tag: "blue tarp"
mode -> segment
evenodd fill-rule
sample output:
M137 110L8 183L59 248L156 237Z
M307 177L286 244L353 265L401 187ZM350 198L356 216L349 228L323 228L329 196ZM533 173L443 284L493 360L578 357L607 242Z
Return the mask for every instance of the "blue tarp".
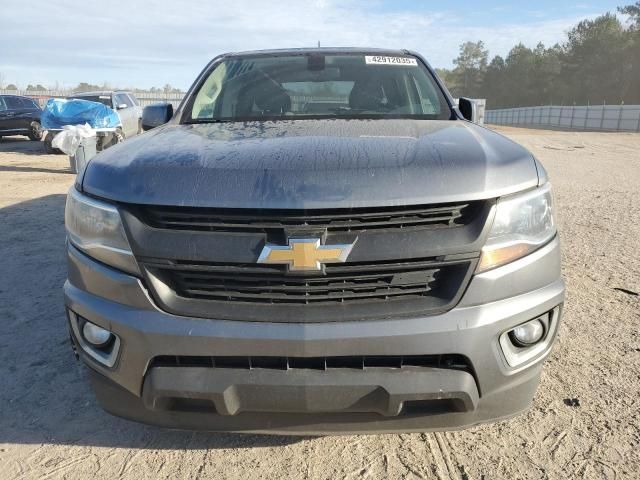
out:
M41 124L44 129L61 129L66 125L83 125L87 123L93 128L114 128L121 125L120 119L117 113L112 109L101 103L78 99L49 99L44 108L41 117Z

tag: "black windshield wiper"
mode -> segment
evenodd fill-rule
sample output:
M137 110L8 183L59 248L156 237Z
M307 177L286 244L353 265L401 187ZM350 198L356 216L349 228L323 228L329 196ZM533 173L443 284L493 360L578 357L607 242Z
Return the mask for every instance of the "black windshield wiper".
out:
M228 123L233 121L228 119L210 118L212 119L195 119L189 120L183 123L190 124L199 124L220 123Z

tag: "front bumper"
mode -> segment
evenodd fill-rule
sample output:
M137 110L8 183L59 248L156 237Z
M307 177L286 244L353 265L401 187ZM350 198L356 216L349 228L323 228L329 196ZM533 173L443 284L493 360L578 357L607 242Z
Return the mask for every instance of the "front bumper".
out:
M69 245L69 277L65 285L65 301L71 317L81 316L119 336L120 346L113 367L107 368L78 348L82 358L90 368L90 376L100 404L109 412L138 421L176 428L257 432L282 432L312 434L361 432L416 431L457 429L514 415L529 407L538 384L543 359L549 354L549 347L516 369L508 366L499 342L500 335L514 326L548 312L554 312L552 337L557 333L565 287L560 277L559 245L557 239L538 251L509 265L475 276L458 306L444 314L424 317L352 322L299 324L227 321L182 317L163 312L156 307L138 279L99 264ZM389 368L325 370L216 369L199 366L154 366L151 361L158 356L300 357L411 356L453 354L466 357L472 366L470 371L435 368Z

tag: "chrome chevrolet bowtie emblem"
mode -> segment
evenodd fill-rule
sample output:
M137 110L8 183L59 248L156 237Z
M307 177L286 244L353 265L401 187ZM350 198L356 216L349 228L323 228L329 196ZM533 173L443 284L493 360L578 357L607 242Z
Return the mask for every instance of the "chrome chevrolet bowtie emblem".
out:
M265 245L258 259L258 263L269 264L287 264L290 271L322 271L322 264L331 263L338 263L345 262L355 243L348 244L320 245L320 239L314 238L289 238L287 246L283 246L270 244Z

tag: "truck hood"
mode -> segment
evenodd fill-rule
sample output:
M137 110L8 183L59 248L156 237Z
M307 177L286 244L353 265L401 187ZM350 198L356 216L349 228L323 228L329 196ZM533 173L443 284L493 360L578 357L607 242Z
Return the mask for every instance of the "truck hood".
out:
M537 186L538 177L534 158L523 147L490 130L462 121L392 120L346 120L332 119L184 125L169 124L128 140L99 154L88 164L82 183L83 190L96 196L120 202L145 204L242 208L285 208L300 209L429 204L492 198Z

